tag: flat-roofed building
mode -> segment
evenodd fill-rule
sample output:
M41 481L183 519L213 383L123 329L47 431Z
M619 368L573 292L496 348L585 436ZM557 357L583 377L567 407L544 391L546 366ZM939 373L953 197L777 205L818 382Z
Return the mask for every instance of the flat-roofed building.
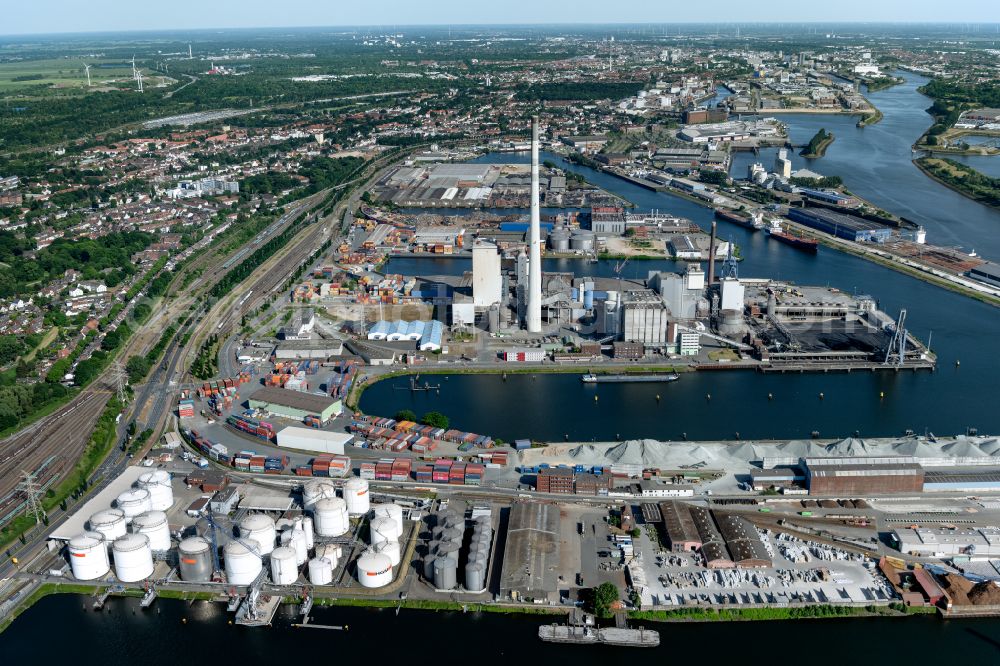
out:
M974 555L980 557L1000 557L1000 528L994 527L948 529L920 527L922 528L898 528L892 532L892 539L901 553L914 556L929 557L952 557L958 555Z
M500 584L500 598L525 602L544 601L556 601L558 596L561 557L559 507L550 503L526 501L513 503L510 511Z
M858 457L840 461L828 458L805 458L807 484L810 494L886 494L911 492L918 493L923 490L925 476L923 468L917 463L902 459L897 462L890 457L870 458Z

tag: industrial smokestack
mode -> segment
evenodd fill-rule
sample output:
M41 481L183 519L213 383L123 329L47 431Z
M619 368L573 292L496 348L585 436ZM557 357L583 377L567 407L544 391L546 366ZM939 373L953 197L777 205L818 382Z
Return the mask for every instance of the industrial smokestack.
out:
M708 285L710 286L714 283L715 275L715 259L716 237L717 224L713 220L711 227L710 244L709 248L708 281Z
M542 329L541 314L542 286L540 251L541 240L540 235L539 152L539 120L537 116L532 116L531 181L531 210L529 240L529 274L528 303L526 321L528 333L540 333Z

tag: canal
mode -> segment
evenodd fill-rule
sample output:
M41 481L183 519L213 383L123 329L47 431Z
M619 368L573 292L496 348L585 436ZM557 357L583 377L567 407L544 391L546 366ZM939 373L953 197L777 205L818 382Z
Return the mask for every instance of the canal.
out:
M813 257L735 225L719 223L720 237L733 239L742 249L741 276L768 277L874 295L883 310L895 316L902 307L908 309L908 328L925 342L931 337L940 368L935 372L769 375L741 371L686 374L673 384L583 386L577 375L493 376L453 375L441 381L441 393L413 393L393 388L405 385L405 378L377 383L364 393L360 407L369 414L390 415L403 408L444 411L456 427L508 439L523 437L545 440L612 440L621 438L698 439L809 437L816 430L823 436L895 436L908 429L941 435L963 433L969 426L988 433L1000 432L997 387L1000 310L855 257L825 248ZM985 249L996 244L995 258L1000 256L1000 213L974 203L929 180L911 164L909 146L931 121L923 110L930 102L916 91L923 79L904 73L907 83L870 95L886 116L880 124L859 130L848 116L807 117L787 116L793 132L807 138L830 118L843 123L834 130L839 136L826 156L810 163L809 168L828 175L841 174L849 187L880 206L925 225L933 242L958 229L964 246ZM683 198L647 190L610 175L570 163L551 153L544 157L635 203L639 209L659 209L689 218L706 230L712 222L711 211ZM457 259L392 259L386 270L408 274L458 273L469 269L469 261ZM613 275L614 261L594 264L571 260L549 260L544 269L574 269L578 274ZM671 261L631 261L622 275L640 279L650 270L674 270ZM528 161L528 154L489 154L477 161Z
M98 660L109 665L174 666L180 663L273 664L313 661L407 663L466 664L548 663L570 659L583 666L605 664L618 659L676 660L678 653L715 661L745 660L756 645L786 646L813 665L824 666L858 662L878 664L950 662L960 650L963 662L993 664L1000 656L1000 619L942 621L935 617L871 618L756 622L651 624L661 635L660 647L644 652L619 648L562 646L539 642L536 629L546 617L404 610L397 617L393 610L342 608L315 608L313 623L349 627L349 631L292 628L292 608L283 608L271 629L248 629L227 624L231 618L220 603L156 600L154 608L143 611L135 599L110 599L104 612L92 612L88 597L60 595L47 597L19 617L0 637L0 653L7 664L32 664L47 660ZM58 651L50 644L58 637Z

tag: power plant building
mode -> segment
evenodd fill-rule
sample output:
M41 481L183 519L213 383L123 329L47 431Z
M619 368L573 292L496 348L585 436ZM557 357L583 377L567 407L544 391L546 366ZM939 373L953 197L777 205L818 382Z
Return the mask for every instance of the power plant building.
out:
M503 297L503 282L501 266L501 256L496 245L490 242L477 240L473 247L473 300L475 307L486 308L501 302Z
M649 347L662 347L673 342L668 339L668 311L661 298L651 291L625 291L622 312L622 337L624 341L641 343Z

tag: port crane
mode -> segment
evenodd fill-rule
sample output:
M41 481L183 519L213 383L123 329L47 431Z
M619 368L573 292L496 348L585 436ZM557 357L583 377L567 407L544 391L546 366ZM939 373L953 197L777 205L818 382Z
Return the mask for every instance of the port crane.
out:
M908 335L905 325L907 309L901 309L897 320L892 327L892 337L887 347L883 363L885 365L892 365L896 367L902 366L904 362Z

